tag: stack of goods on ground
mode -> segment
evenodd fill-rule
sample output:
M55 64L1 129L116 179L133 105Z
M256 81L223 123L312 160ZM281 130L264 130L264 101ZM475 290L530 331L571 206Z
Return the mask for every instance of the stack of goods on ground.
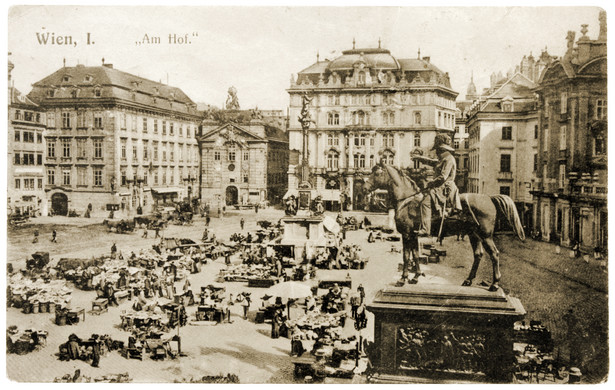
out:
M28 329L20 331L17 326L9 326L6 333L7 341L7 353L13 353L21 355L37 350L45 346L47 338L48 332L34 329Z
M239 377L236 375L230 373L226 375L220 374L216 376L204 376L200 378L186 378L178 379L174 380L174 383L200 383L223 384L240 384Z
M72 289L68 288L65 280L54 280L23 276L23 273L15 273L9 277L7 295L8 307L22 308L24 313L38 313L55 312L56 306L65 306L71 299Z

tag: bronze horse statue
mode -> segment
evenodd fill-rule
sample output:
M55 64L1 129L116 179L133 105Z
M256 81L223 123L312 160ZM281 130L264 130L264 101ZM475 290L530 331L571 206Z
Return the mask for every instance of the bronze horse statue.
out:
M445 223L445 230L440 228L440 216L432 225L432 236L447 236L461 234L468 234L473 251L474 261L468 278L463 282L462 286L470 286L475 278L478 267L483 255L483 248L490 255L493 267L493 281L488 291L496 291L499 287L499 283L501 276L499 266L499 252L495 245L493 238L498 213L505 217L519 239L523 241L525 236L516 207L511 198L505 195L489 195L473 193L461 194L463 210L457 219L447 219ZM415 233L420 223L420 203L424 196L429 196L418 184L399 169L379 162L373 169L370 177L365 184L365 190L382 189L388 190L390 198L396 200L395 221L398 232L402 235L403 251L403 269L401 278L397 285L404 285L408 277L410 264L415 277L408 282L414 284L418 282L419 277L425 275L421 272L418 259L419 251L419 244L418 237Z

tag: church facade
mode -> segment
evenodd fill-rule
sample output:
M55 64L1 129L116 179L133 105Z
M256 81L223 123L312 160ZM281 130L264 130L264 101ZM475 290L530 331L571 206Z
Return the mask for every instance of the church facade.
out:
M288 91L290 98L288 135L290 152L288 175L289 190L297 189L301 180L300 164L303 159L303 132L299 119L302 106L302 96L306 93L311 96L310 115L314 121L308 131L307 159L310 169L309 181L313 189L320 195L327 210L371 210L375 202L363 190L364 183L374 165L381 161L400 167L419 168L418 162L413 161L409 153L418 147L427 152L432 146L435 135L442 132L452 135L455 125L455 99L458 93L451 89L449 75L432 64L429 57L406 59L396 59L388 50L381 48L352 48L333 60L318 60L292 78Z

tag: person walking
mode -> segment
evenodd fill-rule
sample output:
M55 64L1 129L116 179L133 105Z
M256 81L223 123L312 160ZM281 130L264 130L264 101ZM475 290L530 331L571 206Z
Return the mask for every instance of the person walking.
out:
M38 243L39 230L37 229L35 230L34 231L34 237L32 243Z
M244 299L245 298L242 303L243 307L244 320L247 320L248 318L248 314L250 306L250 299L249 295L244 295Z
M244 230L245 221L244 218L241 218L240 221L240 226L241 230Z
M54 229L52 232L52 237L51 242L56 243L57 243L57 231Z
M365 290L361 283L357 288L357 290L359 294L360 299L359 303L362 304L364 303L365 297Z
M157 225L154 230L155 230L155 238L160 238L160 227Z

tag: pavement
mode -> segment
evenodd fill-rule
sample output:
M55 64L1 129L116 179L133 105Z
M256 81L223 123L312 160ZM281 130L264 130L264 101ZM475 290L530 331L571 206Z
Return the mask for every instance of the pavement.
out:
M98 316L86 315L86 321L72 326L56 327L51 313L25 314L14 308L7 308L7 326L15 324L23 328L37 328L50 332L46 348L24 355L6 355L7 378L20 382L50 382L55 378L80 369L82 374L90 377L128 372L136 383L169 382L184 378L233 373L239 376L241 383L294 383L290 358L290 339L270 339L271 325L242 320L239 307L232 308L234 323L211 326L188 326L181 328L182 350L187 355L177 360L155 361L147 358L142 361L124 359L115 351L101 358L99 369L78 361L62 362L57 359L58 346L72 333L84 338L93 333L110 335L113 339L127 340L128 334L117 327L120 313L130 307L129 301ZM579 364L584 374L584 382L599 383L608 373L608 319L607 275L602 266L592 259L588 262L567 257L567 251L557 254L553 245L528 239L524 243L504 234L496 239L501 255L502 289L519 298L527 311L527 320L542 320L553 333L557 351L563 359L567 358L570 348L580 348L582 360ZM31 223L8 230L8 261L18 268L23 267L28 256L35 251L49 251L53 263L63 257L91 257L109 253L113 242L123 254L152 246L158 240L141 238L142 230L129 234L108 233L100 221L81 218L48 217L32 219ZM401 242L383 242L367 243L367 230L348 231L346 243L361 245L361 255L370 259L364 270L318 270L316 279L352 277L354 290L360 283L365 287L368 303L376 292L399 278L398 265L402 260L401 253L392 251L392 247L401 249ZM440 263L423 265L426 276L420 283L452 283L460 286L469 272L472 260L470 242L447 238L443 245L449 255ZM239 220L245 218L244 232L257 230L257 220L276 221L283 216L283 211L270 208L258 210L230 211L222 218L212 218L210 228L220 240L227 241L232 233L241 231ZM197 218L192 226L170 226L162 232L163 236L189 238L199 241L205 227L204 220ZM213 282L224 265L221 259L204 265L201 272L189 277L194 290ZM74 289L72 306L89 307L95 293ZM570 342L564 316L571 307L578 318L578 328L571 331L576 335L574 345ZM245 283L225 283L228 294L251 290L253 298L264 295L264 289L248 288ZM491 263L486 257L480 265L475 283L491 280ZM386 225L388 216L372 214L367 216L375 225ZM368 314L368 328L362 331L363 337L371 340L373 336L373 317ZM49 242L53 228L58 232L58 244ZM31 244L35 228L40 232L39 243ZM250 315L251 319L255 314L260 300L255 298ZM300 315L300 310L295 307L290 316ZM187 311L192 316L194 307ZM352 213L360 218L362 213Z

